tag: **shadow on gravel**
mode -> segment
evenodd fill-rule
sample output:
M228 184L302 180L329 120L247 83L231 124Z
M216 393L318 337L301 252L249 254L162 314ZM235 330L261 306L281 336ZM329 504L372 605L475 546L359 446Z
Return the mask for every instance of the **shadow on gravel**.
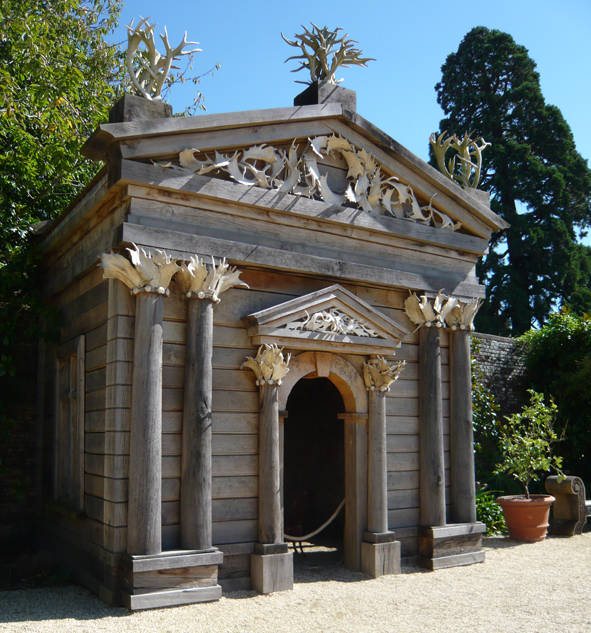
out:
M125 617L129 615L126 609L110 607L100 601L98 597L82 587L74 586L8 591L0 592L0 623L21 622L33 622L63 620L67 619L81 621Z

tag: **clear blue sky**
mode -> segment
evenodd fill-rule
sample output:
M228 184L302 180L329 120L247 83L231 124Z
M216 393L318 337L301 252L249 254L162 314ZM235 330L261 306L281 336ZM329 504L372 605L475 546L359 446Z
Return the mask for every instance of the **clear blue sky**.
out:
M548 102L559 107L572 129L578 151L587 159L591 159L591 0L490 0L483 2L456 2L428 0L374 0L370 2L347 0L326 0L287 2L269 0L212 2L177 0L127 0L115 40L126 41L124 25L141 15L158 24L156 32L161 33L166 25L172 45L177 45L186 29L189 40L198 41L204 52L196 54L194 72L198 75L220 62L221 68L213 77L204 77L200 86L209 113L292 106L294 97L304 86L294 83L294 79L305 79L304 72L290 73L297 63L284 61L294 51L280 37L281 31L289 38L310 22L331 28L339 26L358 42L365 55L378 59L366 68L345 69L341 74L346 87L357 91L358 112L421 158L428 158L428 135L437 129L442 112L436 101L434 87L441 77L440 68L449 53L456 51L461 40L471 28L481 25L510 33L518 44L524 45L537 64L544 96ZM194 86L176 86L169 100L177 112L192 102Z

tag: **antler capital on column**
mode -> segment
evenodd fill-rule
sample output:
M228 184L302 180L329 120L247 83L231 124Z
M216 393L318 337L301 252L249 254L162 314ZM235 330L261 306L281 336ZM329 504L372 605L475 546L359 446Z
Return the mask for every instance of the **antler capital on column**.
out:
M410 320L419 327L447 327L453 330L459 329L474 331L473 320L481 304L481 299L466 301L447 296L440 290L435 298L429 299L424 295L419 298L412 292L405 302L405 312Z
M178 277L181 287L187 298L211 299L215 304L220 301L219 294L233 287L249 287L245 282L238 280L241 272L234 267L228 265L225 258L216 266L215 261L212 256L212 265L209 271L204 261L197 256L192 256L188 265L182 263Z
M289 364L291 357L290 352L284 359L283 352L283 348L279 348L276 344L266 344L260 346L255 358L250 357L241 365L241 369L247 368L250 369L255 373L257 385L282 385L282 379L289 371Z
M389 391L391 384L395 382L406 365L406 360L390 363L384 358L379 356L375 359L372 359L368 362L364 362L363 368L365 385L368 391Z
M152 292L167 295L172 276L181 269L172 258L163 251L157 249L155 256L134 244L135 249L126 249L130 252L131 262L124 256L112 253L102 253L100 265L103 269L103 279L111 278L118 279L129 287L133 295L142 292Z

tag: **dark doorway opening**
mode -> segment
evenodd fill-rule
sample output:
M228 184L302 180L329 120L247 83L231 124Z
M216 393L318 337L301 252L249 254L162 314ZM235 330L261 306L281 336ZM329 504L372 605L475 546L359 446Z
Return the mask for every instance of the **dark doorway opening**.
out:
M292 536L302 536L313 532L331 517L345 497L344 468L344 423L337 416L345 411L343 400L336 386L327 378L300 379L294 386L287 400L288 417L284 423L284 507L285 533ZM345 512L343 508L334 521L320 533L305 541L334 553L324 558L326 563L343 558L343 536ZM319 559L315 551L313 558Z

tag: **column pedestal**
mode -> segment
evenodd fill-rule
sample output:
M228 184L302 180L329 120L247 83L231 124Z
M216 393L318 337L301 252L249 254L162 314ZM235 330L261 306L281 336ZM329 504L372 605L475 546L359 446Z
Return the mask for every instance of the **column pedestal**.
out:
M222 562L223 554L215 549L208 551L187 551L168 552L151 556L126 555L123 559L125 589L122 593L123 603L131 611L213 601L221 597L222 589L218 582L218 567Z
M419 527L418 550L419 555L417 563L420 567L433 570L484 562L486 553L482 550L482 536L486 531L486 526L480 522L464 524L449 525L437 527Z

